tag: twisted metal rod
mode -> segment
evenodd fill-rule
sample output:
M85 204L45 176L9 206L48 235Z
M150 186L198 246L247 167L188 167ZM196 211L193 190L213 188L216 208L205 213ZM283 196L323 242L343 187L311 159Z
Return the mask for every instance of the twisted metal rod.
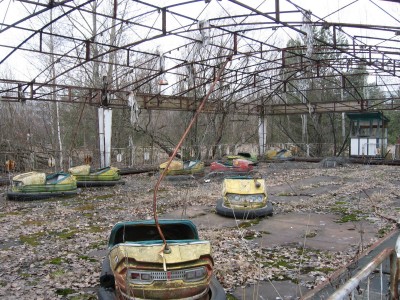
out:
M163 242L163 246L159 253L170 250L169 249L165 238L158 221L157 208L157 193L161 182L165 176L168 169L172 161L175 157L179 149L182 145L184 140L188 134L202 110L209 97L213 91L217 82L218 82L228 63L232 58L231 54L222 65L217 74L209 90L201 102L191 120L189 124L169 159L166 166L158 180L154 188L153 199L153 213L156 227L158 231Z

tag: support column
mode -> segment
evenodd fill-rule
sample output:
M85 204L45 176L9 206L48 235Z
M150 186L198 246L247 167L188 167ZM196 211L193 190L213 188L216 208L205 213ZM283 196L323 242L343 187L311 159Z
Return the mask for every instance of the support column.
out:
M99 107L98 110L98 123L99 141L100 161L100 167L103 168L105 164L104 159L105 140L104 137L104 109L103 107Z
M98 107L99 133L99 138L100 160L100 167L102 168L110 166L111 162L111 144L112 126L111 128L112 122L112 109L110 108Z
M267 130L266 125L267 121L265 116L263 115L262 114L259 118L258 130L259 148L259 155L261 156L265 154L266 148L266 138Z
M104 160L105 164L104 167L109 167L111 164L111 145L112 125L112 108L108 108L104 110L104 131L105 147Z
M342 112L342 143L344 143L346 138L346 133L345 124L346 126L345 119L345 114L346 113ZM341 100L343 103L344 96L344 92L342 87L341 89ZM343 152L342 157L344 154Z

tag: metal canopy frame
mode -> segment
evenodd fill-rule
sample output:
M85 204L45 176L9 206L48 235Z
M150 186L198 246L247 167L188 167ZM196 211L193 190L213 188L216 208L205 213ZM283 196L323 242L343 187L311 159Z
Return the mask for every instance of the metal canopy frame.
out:
M393 11L400 10L400 5L395 1L370 0L365 2L372 13L370 21L358 19L357 1L342 1L329 11L323 10L330 2L326 0L316 1L284 0L266 1L208 0L140 1L136 0L88 1L51 1L10 0L2 11L0 27L0 64L12 70L21 70L20 61L34 61L34 66L18 71L19 77L0 74L0 101L20 102L31 101L52 101L85 103L97 106L128 107L128 94L133 92L141 109L174 110L195 110L198 102L214 79L219 67L228 57L232 58L205 108L206 113L230 112L259 115L341 112L399 109L400 41L400 22ZM363 90L372 86L371 82L354 83L358 74L365 74L365 79L375 78L375 87L384 91L379 95L369 95ZM160 75L169 80L169 86L157 86ZM329 36L329 40L308 33L310 29ZM330 94L329 99L311 97L311 93ZM288 39L298 40L295 46L287 46ZM312 38L312 49L305 41ZM109 76L104 86L103 74ZM106 93L107 102L102 101Z

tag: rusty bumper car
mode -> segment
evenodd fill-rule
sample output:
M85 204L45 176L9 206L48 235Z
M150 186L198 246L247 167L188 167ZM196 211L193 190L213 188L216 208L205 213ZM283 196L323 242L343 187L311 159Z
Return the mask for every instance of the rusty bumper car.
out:
M99 299L185 299L213 300L226 299L225 292L213 275L213 260L211 256L211 247L209 241L199 239L195 225L190 220L160 220L159 224L167 241L168 249L163 251L163 242L160 237L153 219L144 221L122 222L116 224L111 232L108 247L108 253L103 263L100 279L100 288L98 294Z

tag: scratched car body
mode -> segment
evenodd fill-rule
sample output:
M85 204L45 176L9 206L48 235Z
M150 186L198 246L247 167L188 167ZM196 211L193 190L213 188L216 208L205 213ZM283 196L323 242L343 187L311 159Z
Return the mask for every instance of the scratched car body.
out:
M223 158L228 161L231 164L233 164L233 160L237 159L241 159L249 161L254 166L258 164L258 159L257 155L246 152L238 152L237 155L228 155Z
M187 161L177 160L173 160L168 168L166 172L166 175L170 176L179 175L204 175L204 162L197 160ZM163 172L167 166L168 162L165 162L160 165L160 172Z
M226 178L224 179L222 192L223 196L217 203L216 210L218 214L225 216L237 218L252 218L263 217L267 215L272 215L273 211L272 205L268 200L268 198L265 180L262 178L257 178L250 176L235 176L237 177Z
M247 173L253 170L253 165L250 161L242 159L234 159L231 163L220 161L212 162L210 165L210 171L213 172L236 173Z
M11 189L6 194L8 200L24 201L45 199L57 197L63 197L76 195L78 193L76 180L69 174L61 172L46 174L42 172L30 172L13 176Z
M115 167L107 167L99 169L92 169L90 165L82 165L78 166L72 167L68 170L70 174L74 176L77 182L77 187L85 187L108 186L113 186L117 184L122 184L121 177L119 173L119 169Z
M209 299L210 285L213 269L213 261L211 255L211 247L209 241L199 239L196 227L190 220L158 220L168 245L168 251L162 251L163 244L153 219L144 221L122 222L115 224L110 235L108 249L108 255L103 265L102 275L100 282L103 287L112 288L116 299ZM109 299L105 297L98 297L104 299Z

